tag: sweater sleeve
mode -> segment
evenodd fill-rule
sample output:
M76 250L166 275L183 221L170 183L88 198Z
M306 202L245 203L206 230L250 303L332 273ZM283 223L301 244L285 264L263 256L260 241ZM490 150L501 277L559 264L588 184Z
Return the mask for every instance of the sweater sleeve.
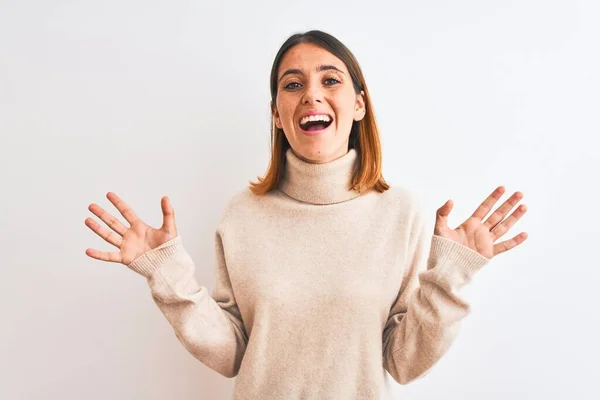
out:
M470 305L459 292L489 260L475 251L451 240L435 235L428 235L419 210L414 223L415 231L411 227L406 263L406 268L398 297L392 306L383 333L383 359L384 367L399 384L406 384L425 375L447 351L458 335L462 321L470 312ZM430 240L429 253L427 258L427 240Z
M223 245L223 231L220 224L215 235L216 265L216 286L211 296L205 287L199 285L194 277L195 265L184 247L180 235L160 246L141 255L127 267L146 277L153 300L171 325L177 338L192 355L207 366L226 377L233 377L237 375L248 341L247 335L239 309L236 303L225 261Z

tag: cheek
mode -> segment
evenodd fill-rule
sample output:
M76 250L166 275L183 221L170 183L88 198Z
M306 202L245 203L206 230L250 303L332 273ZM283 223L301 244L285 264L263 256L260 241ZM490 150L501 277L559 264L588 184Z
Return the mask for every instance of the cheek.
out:
M334 109L337 117L338 125L347 125L352 123L354 116L355 105L353 101L347 102L349 101L345 101L337 105L335 109Z
M280 119L282 124L286 124L290 123L291 119L293 119L294 112L294 108L289 99L281 98L277 101L277 105L279 112Z
M342 121L346 121L350 120L350 124L353 119L354 113L356 106L356 97L353 90L351 89L342 93L334 100L336 112Z

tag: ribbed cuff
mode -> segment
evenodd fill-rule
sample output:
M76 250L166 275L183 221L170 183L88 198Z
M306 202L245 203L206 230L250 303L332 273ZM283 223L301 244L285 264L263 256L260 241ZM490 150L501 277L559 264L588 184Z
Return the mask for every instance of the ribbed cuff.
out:
M168 260L172 258L184 250L181 238L179 235L155 248L144 253L137 258L128 265L130 269L148 278L162 265Z
M461 267L467 275L471 277L491 260L485 257L476 251L455 241L434 234L431 241L431 256L435 259L444 264L449 263Z

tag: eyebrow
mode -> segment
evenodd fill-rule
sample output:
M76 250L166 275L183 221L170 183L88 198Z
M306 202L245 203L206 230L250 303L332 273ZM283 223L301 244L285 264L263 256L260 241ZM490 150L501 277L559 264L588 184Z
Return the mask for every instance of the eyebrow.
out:
M320 72L328 70L334 70L343 74L345 73L338 68L332 65L320 65L316 68L316 72ZM278 81L279 83L286 75L295 74L303 74L302 70L298 69L287 69L281 76Z

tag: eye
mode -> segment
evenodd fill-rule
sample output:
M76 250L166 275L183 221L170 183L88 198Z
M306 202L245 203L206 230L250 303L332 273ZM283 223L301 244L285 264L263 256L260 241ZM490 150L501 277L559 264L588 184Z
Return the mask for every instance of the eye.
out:
M290 85L301 85L297 82L291 82L284 86L285 89L295 89L299 86L292 87L294 86L291 87Z
M291 90L299 88L301 84L297 82L290 82L284 86L284 89ZM338 79L334 78L328 78L324 81L327 86L332 86L341 82Z

